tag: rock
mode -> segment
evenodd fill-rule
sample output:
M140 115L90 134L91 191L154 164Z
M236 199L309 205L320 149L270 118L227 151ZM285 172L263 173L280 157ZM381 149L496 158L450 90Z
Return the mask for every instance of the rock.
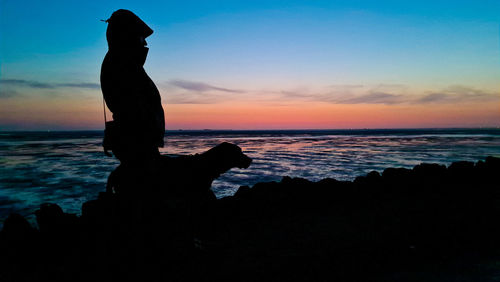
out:
M418 176L423 177L428 177L432 178L441 175L441 176L446 173L446 166L437 164L422 163L422 164L417 165L413 168L413 172L417 174Z
M246 193L248 193L250 189L250 187L245 185L246 186L240 186L238 190L235 192L234 197L238 198L239 197L244 197Z
M458 269L462 273L476 273L469 268L480 262L500 259L500 225L496 224L500 215L500 185L499 181L500 159L490 157L475 164L468 162L455 162L448 167L436 164L419 164L412 169L388 168L381 174L374 171L351 182L326 179L316 182L300 178L285 177L279 182L257 183L253 187L243 186L231 197L216 199L209 187L215 178L232 167L248 167L250 160L235 145L223 144L203 154L165 159L162 173L150 182L154 185L145 191L136 186L126 192L101 193L97 199L83 203L81 217L65 213L56 204L43 204L36 214L40 232L33 229L25 219L15 214L6 221L0 238L1 254L6 254L6 260L18 268L39 255L37 263L27 264L43 277L79 277L85 275L81 280L92 280L99 276L104 282L114 278L147 281L169 280L174 281L196 280L211 281L232 279L254 281L267 277L276 277L279 281L306 280L312 277L343 281L398 281L396 273L413 273L421 280L438 277L442 280L455 280L445 271ZM30 280L28 276L7 270L16 274L11 280ZM123 174L119 170L114 176L119 183ZM482 281L486 277L479 275L469 281ZM195 249L194 238L203 247ZM438 271L430 265L440 265Z
M24 240L33 236L36 231L29 223L26 219L17 213L9 214L9 217L5 220L2 231L2 238L9 240Z
M499 168L500 170L500 158L496 157L488 156L485 161L486 164L494 168Z
M452 174L459 175L463 173L470 173L472 172L474 167L474 163L473 162L465 161L461 161L459 162L453 162L448 168L448 169Z
M64 213L62 209L56 204L48 203L44 203L35 213L42 240L45 245L44 248L50 248L48 255L53 259L63 259L66 257L56 255L60 252L65 252L72 251L77 247L73 244L79 241L81 234L81 228L80 219L74 214L70 214Z
M409 176L411 174L411 170L404 168L388 168L383 171L382 176L383 177L385 181L401 181L405 179L405 177Z

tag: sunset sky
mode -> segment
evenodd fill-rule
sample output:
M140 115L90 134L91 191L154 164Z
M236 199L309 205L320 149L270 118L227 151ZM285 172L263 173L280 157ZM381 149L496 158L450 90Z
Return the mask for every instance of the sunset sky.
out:
M150 49L145 69L161 91L167 129L321 129L366 128L493 127L500 127L500 1L375 1L96 1L36 1L1 0L0 5L0 130L62 130L103 128L102 97L99 82L100 66L107 50L105 35L107 24L99 20L108 18L113 11L122 8L131 10L144 20L155 32L147 41Z

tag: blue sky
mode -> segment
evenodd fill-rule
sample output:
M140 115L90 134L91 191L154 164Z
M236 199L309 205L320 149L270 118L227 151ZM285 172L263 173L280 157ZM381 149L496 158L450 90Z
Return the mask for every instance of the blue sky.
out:
M29 110L21 104L47 104L45 111L56 110L59 103L86 103L95 107L101 96L98 88L100 65L107 49L105 38L106 24L99 19L107 19L113 11L123 8L132 10L154 29L155 33L148 39L150 51L145 68L161 90L164 104L216 104L221 101L282 103L286 101L328 96L324 101L360 101L373 102L374 92L395 96L397 100L414 101L434 93L457 96L442 101L498 101L500 86L500 1L494 1L343 1L105 1L19 1L3 0L0 5L0 99L9 99L0 117L0 128L16 128L20 114L7 115L12 109ZM51 119L44 123L42 127L76 127ZM38 128L28 119L21 119L26 128ZM93 111L76 107L81 114L84 119ZM95 127L98 123L89 119L82 127ZM361 86L359 91L347 91L345 86ZM457 87L469 90L456 94ZM236 90L226 92L219 89Z

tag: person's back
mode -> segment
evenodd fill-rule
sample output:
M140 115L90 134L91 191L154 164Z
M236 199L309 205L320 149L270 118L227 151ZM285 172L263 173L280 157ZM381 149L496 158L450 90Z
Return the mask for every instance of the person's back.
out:
M161 104L161 98L158 90L143 68L148 50L145 46L146 44L145 38L152 34L152 30L132 12L125 10L117 10L108 21L107 37L109 48L101 68L101 87L106 103L113 114L114 126L113 141L111 145L113 153L123 163L130 163L134 162L141 163L158 155L158 147L163 147L164 127L164 113Z

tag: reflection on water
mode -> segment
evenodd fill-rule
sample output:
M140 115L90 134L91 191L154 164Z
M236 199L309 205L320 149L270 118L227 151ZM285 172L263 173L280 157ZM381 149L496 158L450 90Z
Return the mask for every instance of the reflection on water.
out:
M238 144L254 161L249 169L233 169L214 182L213 189L218 197L231 195L242 185L252 185L258 182L278 181L284 176L302 177L312 180L318 180L329 177L341 180L349 180L373 170L381 171L388 167L410 167L423 162L429 162L445 164L460 160L476 161L489 156L500 156L500 130L447 130L443 131L407 130L365 131L287 131L240 132L236 131L220 132L207 131L195 132L168 132L162 153L171 155L200 153L224 141ZM95 197L99 191L103 191L108 174L119 164L116 160L104 156L101 146L102 134L97 132L15 133L2 132L0 136L0 223L11 211L29 215L43 202L54 202L60 204L66 212L79 213L82 203Z

